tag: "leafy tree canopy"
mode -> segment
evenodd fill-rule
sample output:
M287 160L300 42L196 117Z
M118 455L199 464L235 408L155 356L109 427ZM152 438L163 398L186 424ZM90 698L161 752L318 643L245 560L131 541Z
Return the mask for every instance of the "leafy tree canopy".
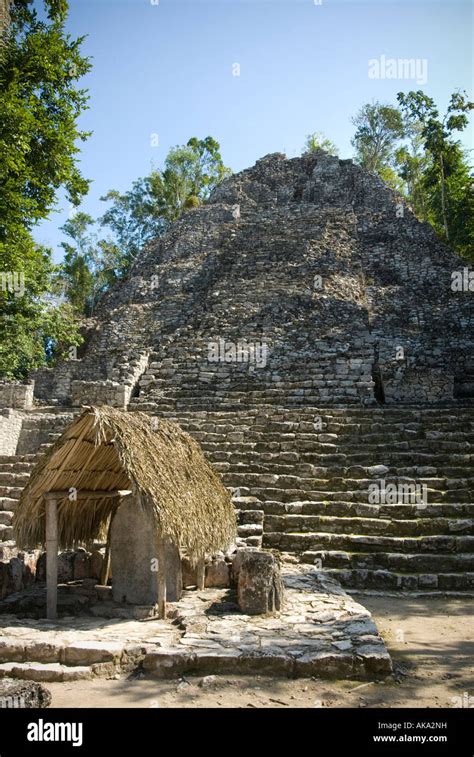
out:
M64 0L44 0L45 19L41 19L30 0L17 0L11 8L11 22L0 48L0 238L0 339L0 376L21 377L59 351L63 341L73 345L79 339L70 308L63 304L55 307L52 303L56 270L51 261L51 252L35 244L31 235L33 226L46 217L55 204L58 190L62 187L71 202L77 206L89 187L77 166L78 143L88 135L78 129L77 120L87 104L87 93L76 84L90 68L89 61L81 55L82 38L73 41L64 28L69 4ZM10 283L12 275L25 283L22 292L12 290Z

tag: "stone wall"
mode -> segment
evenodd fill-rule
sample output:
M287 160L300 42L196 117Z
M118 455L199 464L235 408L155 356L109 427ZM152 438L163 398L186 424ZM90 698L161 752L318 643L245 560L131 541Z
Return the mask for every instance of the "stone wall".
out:
M127 407L135 386L148 364L148 351L142 352L138 351L125 357L121 351L117 356L111 349L100 356L96 355L96 361L85 361L81 359L69 360L59 364L54 368L44 368L32 373L31 377L35 380L35 397L46 401L75 406L97 404L109 404L119 407Z
M70 397L71 391L71 382L76 375L76 371L80 372L79 361L72 360L61 363L54 368L42 368L36 371L32 372L31 376L35 382L35 397L39 399L51 402L55 399L61 403L67 402Z
M108 379L103 381L73 380L70 384L70 398L72 406L91 405L108 405L121 408L127 408L135 386L148 364L148 353L143 353L125 366L116 367L111 371L111 375L119 380ZM123 384L119 378L124 378Z
M15 455L22 425L22 418L21 414L11 409L0 410L0 455Z
M429 370L425 371L405 369L405 367L400 367L394 374L393 379L384 381L384 392L386 404L400 403L431 403L442 402L454 399L454 381L453 376L443 371Z
M114 407L123 408L127 407L129 396L129 388L116 382L111 381L95 382L75 380L71 382L71 402L73 406L92 405L96 406L107 405Z
M34 387L34 382L30 381L29 383L11 382L0 382L0 408L28 409L32 407L33 403Z

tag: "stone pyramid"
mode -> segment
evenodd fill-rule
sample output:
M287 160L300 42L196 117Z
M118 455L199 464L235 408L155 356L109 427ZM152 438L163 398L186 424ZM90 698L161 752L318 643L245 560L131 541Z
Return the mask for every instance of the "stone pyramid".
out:
M151 244L138 259L129 278L107 296L100 313L100 325L87 346L82 360L57 371L59 384L42 390L40 374L37 378L37 394L78 400L91 398L91 388L69 382L111 381L152 401L164 393L172 401L200 389L203 405L230 406L234 395L265 391L265 399L286 405L340 403L433 403L474 395L474 310L470 291L454 291L453 279L465 269L461 260L438 241L430 226L418 222L407 205L378 179L352 163L320 152L290 160L277 153L259 160L254 167L229 178L215 190L209 203L186 214L163 239ZM150 360L160 368L149 371L136 386ZM95 388L111 402L111 388Z

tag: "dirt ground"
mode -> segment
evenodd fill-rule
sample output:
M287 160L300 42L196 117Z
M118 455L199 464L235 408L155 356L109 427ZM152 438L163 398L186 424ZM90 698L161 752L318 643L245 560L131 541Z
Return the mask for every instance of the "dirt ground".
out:
M181 707L392 707L474 707L474 599L412 598L406 597L364 597L359 600L371 611L393 659L395 675L386 681L373 683L350 681L326 681L318 679L301 679L291 680L284 678L215 676L205 679L190 676L180 680L164 681L140 674L130 678L47 684L52 694L52 707Z

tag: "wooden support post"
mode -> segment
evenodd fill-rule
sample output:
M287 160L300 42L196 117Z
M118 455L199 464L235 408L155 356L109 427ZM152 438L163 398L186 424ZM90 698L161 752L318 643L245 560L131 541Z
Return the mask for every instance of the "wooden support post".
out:
M158 604L158 617L163 620L166 616L167 583L166 582L166 548L165 541L159 536L157 540L158 563L157 582Z
M181 599L183 582L182 575L181 557L179 549L171 540L166 539L165 545L166 559L166 597L167 601L175 602Z
M103 564L102 565L100 580L100 584L107 587L110 570L111 558L111 535L113 518L115 513L112 513L110 517L109 523Z
M197 590L201 590L205 588L205 558L203 557L198 560L196 567L196 580Z
M57 499L54 497L47 497L45 501L46 503L46 569L47 591L47 618L53 620L57 618L57 592L58 570L58 533L57 510Z

